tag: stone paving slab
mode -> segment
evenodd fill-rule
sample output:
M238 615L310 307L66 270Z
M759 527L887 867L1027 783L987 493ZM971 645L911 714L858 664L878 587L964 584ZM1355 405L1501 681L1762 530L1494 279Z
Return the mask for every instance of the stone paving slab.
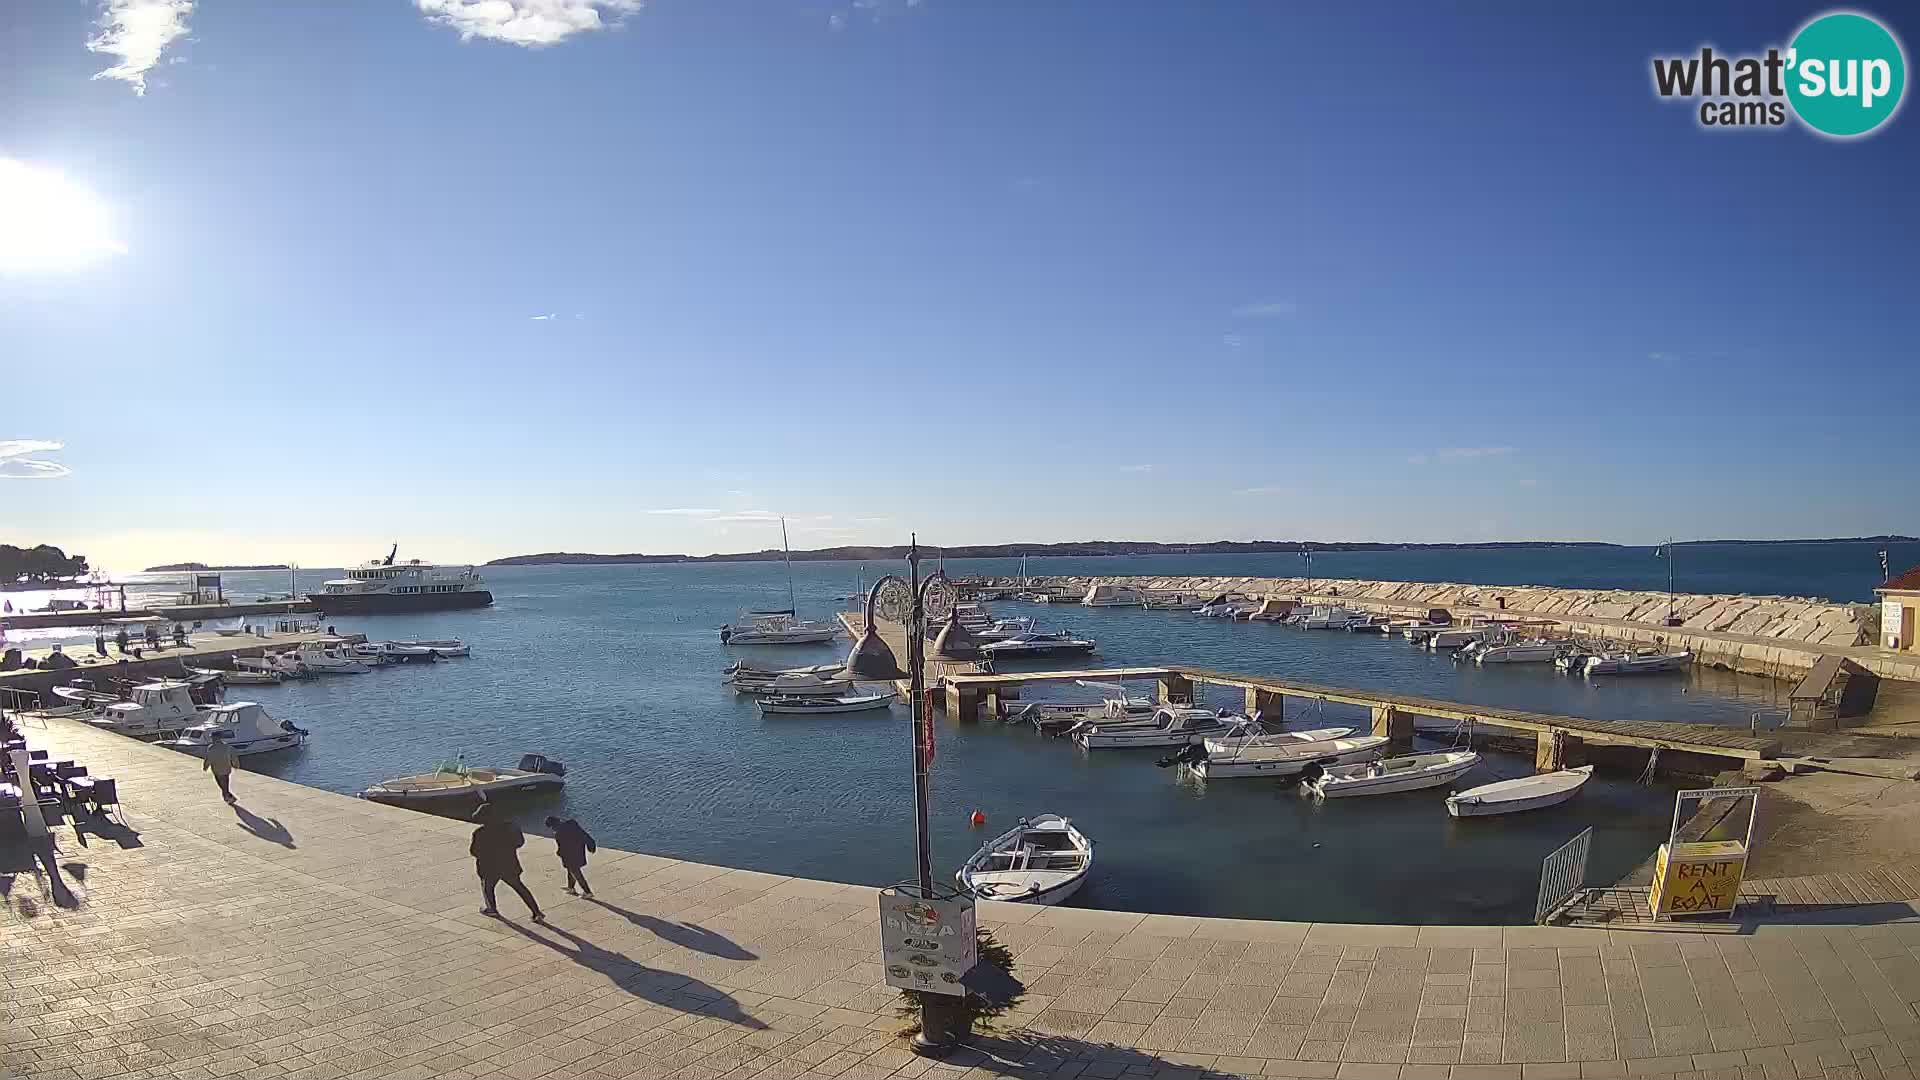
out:
M227 808L194 758L54 720L29 738L119 780L131 829L58 830L58 885L17 861L0 870L0 1076L25 1078L200 1077L894 1077L1205 1078L1217 1076L1391 1078L1705 1077L1907 1078L1920 1058L1920 917L1911 905L1864 908L1833 924L1758 924L1740 933L1634 932L1568 928L1304 924L982 904L981 917L1013 951L1026 996L1002 1029L938 1063L913 1057L897 1034L896 995L880 983L874 890L604 849L589 868L597 899L566 898L546 839L531 836L522 859L551 923L534 925L510 894L500 897L505 919L481 917L466 842L469 824L351 799L242 771L233 779L240 806Z

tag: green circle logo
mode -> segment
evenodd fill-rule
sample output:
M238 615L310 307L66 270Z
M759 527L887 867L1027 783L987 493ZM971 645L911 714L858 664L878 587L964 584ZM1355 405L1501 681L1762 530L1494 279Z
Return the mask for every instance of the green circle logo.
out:
M1788 96L1794 110L1803 122L1822 134L1844 138L1866 134L1883 124L1897 111L1903 95L1905 80L1905 58L1899 43L1878 21L1858 13L1842 12L1822 16L1807 24L1793 40L1788 54Z

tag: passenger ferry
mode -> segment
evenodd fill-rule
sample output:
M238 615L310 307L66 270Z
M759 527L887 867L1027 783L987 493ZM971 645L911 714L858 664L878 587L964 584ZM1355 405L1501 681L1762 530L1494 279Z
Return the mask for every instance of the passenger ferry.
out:
M397 545L385 559L368 562L348 570L347 577L324 582L321 591L307 596L323 614L394 613L485 607L494 601L476 568L439 566L414 560L396 564Z

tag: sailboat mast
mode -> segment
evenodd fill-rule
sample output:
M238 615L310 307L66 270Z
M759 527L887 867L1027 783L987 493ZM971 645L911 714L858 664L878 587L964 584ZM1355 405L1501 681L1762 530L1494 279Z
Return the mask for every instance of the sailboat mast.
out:
M789 590L789 612L797 618L797 608L791 564L791 556L786 523L782 516L781 523L784 559L786 566Z

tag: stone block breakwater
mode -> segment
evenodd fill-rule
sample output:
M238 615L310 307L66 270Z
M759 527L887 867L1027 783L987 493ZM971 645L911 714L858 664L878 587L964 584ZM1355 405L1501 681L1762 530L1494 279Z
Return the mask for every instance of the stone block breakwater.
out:
M1415 616L1440 607L1461 618L1490 613L1552 620L1571 634L1692 649L1699 662L1745 673L1782 678L1802 678L1822 656L1840 654L1879 676L1920 682L1920 659L1896 656L1871 646L1879 611L1871 605L1834 603L1814 598L1717 594L1675 593L1670 602L1680 625L1668 627L1669 595L1662 591L1652 591L1319 578L1115 576L1027 577L1025 586L1078 594L1095 584L1120 585L1151 592L1295 599L1312 603L1337 603L1354 609L1398 616ZM982 587L1020 588L1022 578L976 578Z

